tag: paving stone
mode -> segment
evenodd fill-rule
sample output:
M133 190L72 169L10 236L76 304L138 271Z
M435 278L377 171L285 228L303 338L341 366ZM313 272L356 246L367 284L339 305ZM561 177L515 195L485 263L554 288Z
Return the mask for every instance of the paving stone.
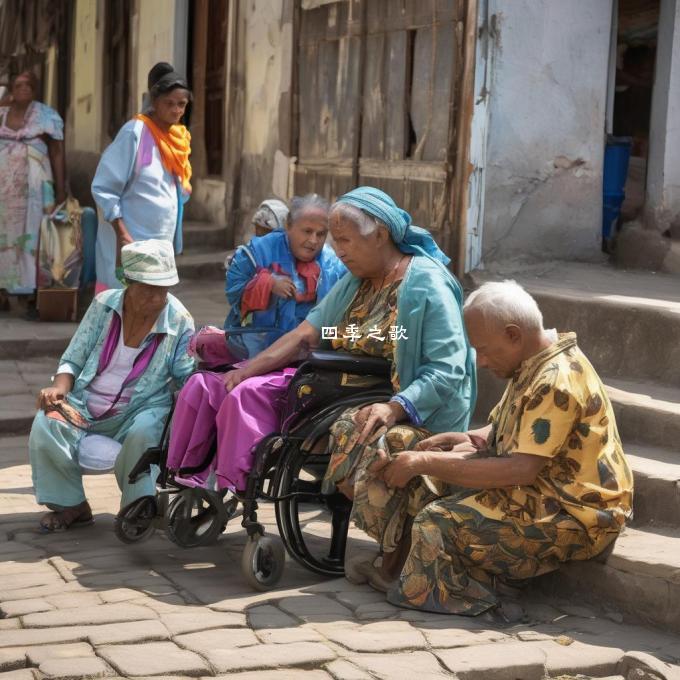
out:
M224 676L218 675L217 678L221 680L321 680L332 680L331 676L327 673L321 670L304 670L296 669L292 670L286 669L274 670L257 671L238 673L230 673Z
M92 625L145 620L157 618L156 614L148 608L126 603L118 604L104 604L96 606L73 609L65 609L27 615L22 618L22 623L26 628L77 625Z
M0 672L8 671L27 667L26 652L26 648L22 647L13 647L11 648L0 649Z
M32 587L8 590L0 589L0 602L4 602L25 599L41 598L51 595L63 594L67 592L85 591L85 588L77 582L65 583L61 580L57 583Z
M22 669L8 672L0 674L0 680L35 680L36 676L33 670L29 669Z
M176 674L191 676L200 676L209 670L203 659L193 652L182 649L171 642L153 642L144 644L132 645L114 645L102 646L97 649L98 654L116 669L120 673L127 676Z
M616 670L625 677L637 680L657 680L657 676L662 680L667 680L680 679L680 669L676 668L674 669L669 665L644 652L633 651L625 654L621 659Z
M624 655L623 650L618 648L584 644L576 641L568 645L563 645L549 641L547 642L525 643L543 651L546 656L546 669L550 675L564 674L570 672L576 672L588 675L600 675L613 674L617 672L617 665Z
M78 608L96 606L102 604L102 600L96 592L75 592L61 595L54 595L48 596L44 599L55 608L60 609Z
M354 627L328 628L325 634L328 639L349 649L356 652L372 652L379 649L384 652L411 649L424 649L427 644L424 636L407 622L395 621L393 622L377 622Z
M123 601L136 599L140 597L139 591L128 588L115 588L117 589L112 589L100 591L98 594L103 601L107 603L118 603Z
M232 650L215 650L205 655L218 672L223 672L292 666L318 665L336 659L336 653L323 643L307 642L287 644L264 644Z
M276 628L286 628L298 625L298 621L273 605L262 605L248 609L247 614L249 625L255 630L263 628L269 629Z
M381 680L393 680L397 678L413 677L419 680L451 680L451 675L445 671L432 653L424 651L416 651L404 654L361 654L349 656L347 660Z
M169 632L165 626L158 620L148 620L87 627L86 629L87 638L94 645L116 644L166 640L170 637Z
M344 659L337 659L326 666L326 668L335 680L372 680L372 676L352 663Z
M76 680L90 678L98 678L114 674L103 660L97 657L93 656L89 657L59 658L49 659L39 665L39 671L54 680Z
M57 587L65 583L54 569L50 572L23 573L11 574L2 578L2 590L0 593L0 601L4 601L3 593L9 591L44 586L50 586Z
M80 626L68 626L62 627L7 630L0 635L0 648L62 643L83 641L87 639L87 631L86 627Z
M441 650L436 650L435 653L442 663L461 680L518 680L541 680L544 676L545 653L538 647L532 645L540 643L507 642Z
M322 595L299 595L295 597L288 597L281 600L277 605L283 610L305 621L311 621L350 620L353 618L352 611L338 602Z
M365 605L369 605L375 603L390 604L385 602L385 594L370 589L365 591L359 590L338 592L335 596L337 600L342 604L353 609Z
M269 644L284 644L296 642L310 642L323 641L324 637L314 629L305 627L296 627L292 628L281 628L261 629L257 630L257 636L262 643Z
M90 645L86 643L73 643L69 644L48 645L25 648L25 654L29 664L33 666L38 666L44 662L53 659L59 659L79 657L95 656L94 651Z
M33 613L43 612L53 610L54 606L50 604L44 599L35 598L24 600L16 600L3 603L0 606L0 612L7 617L15 617Z
M193 651L202 655L207 655L208 652L219 649L229 650L235 648L257 645L259 641L254 632L248 629L242 628L222 628L174 636L173 641L181 647Z
M536 630L528 630L524 631L520 631L514 634L517 638L523 641L545 641L552 640L556 637L554 635Z
M421 630L430 645L434 648L447 648L466 647L471 645L486 644L502 641L509 641L512 639L506 634L498 631L488 630L471 630L452 628L445 629L436 629L422 628Z
M355 618L362 620L381 620L398 616L401 613L401 609L385 601L380 602L368 603L357 607L354 612Z
M0 630L8 630L13 629L20 628L20 621L17 619L0 619Z
M246 625L246 618L245 614L230 612L216 612L203 608L194 609L188 608L189 612L175 612L160 615L160 620L168 629L172 635L178 635L215 628L242 627Z

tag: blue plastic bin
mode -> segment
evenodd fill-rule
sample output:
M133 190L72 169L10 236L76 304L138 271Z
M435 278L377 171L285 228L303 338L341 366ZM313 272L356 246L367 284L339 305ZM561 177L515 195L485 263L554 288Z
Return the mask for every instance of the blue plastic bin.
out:
M602 234L603 240L611 239L613 226L619 218L621 206L625 197L624 189L628 172L632 141L632 137L620 137L608 136L605 150L603 180L603 211Z

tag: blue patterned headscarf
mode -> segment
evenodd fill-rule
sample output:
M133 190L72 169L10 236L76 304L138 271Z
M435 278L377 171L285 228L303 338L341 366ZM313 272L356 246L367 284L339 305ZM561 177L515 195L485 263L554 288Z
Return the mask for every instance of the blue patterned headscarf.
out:
M386 193L374 187L364 186L350 191L339 198L336 202L347 204L359 209L385 224L399 250L406 253L418 253L420 248L431 257L446 265L451 261L440 249L428 231L412 224L410 214L397 206L393 199Z

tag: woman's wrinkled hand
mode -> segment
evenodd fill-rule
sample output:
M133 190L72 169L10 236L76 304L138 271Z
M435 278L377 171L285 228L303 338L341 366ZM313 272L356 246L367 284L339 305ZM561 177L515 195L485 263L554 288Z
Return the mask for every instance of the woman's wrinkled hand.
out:
M360 431L356 444L362 445L373 434L378 430L382 428L390 429L397 421L396 408L401 409L400 405L396 405L392 402L387 403L377 403L363 407L354 415L353 419Z
M245 368L240 368L228 372L224 375L223 380L226 390L230 392L243 381L251 377Z
M281 276L273 276L272 293L277 296L284 299L290 299L295 297L297 290L295 284L289 277Z
M394 457L390 458L384 450L379 450L375 461L368 467L368 471L384 481L387 486L394 488L404 488L412 479L420 474L418 464L421 454L416 451L404 451L397 453Z
M46 387L48 388L41 389L38 395L36 403L36 408L46 411L54 407L59 402L64 400L66 393L63 389L56 387Z
M422 440L415 445L415 450L420 451L430 450L449 451L453 450L455 446L462 444L470 444L470 436L466 433L452 432L448 432L434 435Z

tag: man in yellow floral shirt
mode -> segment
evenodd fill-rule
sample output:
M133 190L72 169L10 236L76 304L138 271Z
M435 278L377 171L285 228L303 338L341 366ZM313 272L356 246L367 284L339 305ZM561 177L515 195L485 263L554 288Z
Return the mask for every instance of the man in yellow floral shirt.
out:
M510 381L499 404L492 410L487 427L466 433L446 433L432 436L408 425L389 429L357 463L354 478L354 519L357 525L379 541L384 555L379 569L369 562L349 565L348 578L366 578L375 586L387 590L390 603L432 611L474 615L498 606L497 592L515 583L554 570L564 561L590 559L612 544L631 513L633 478L624 456L611 405L602 382L576 343L576 335L544 330L541 312L531 296L514 282L487 283L470 296L465 306L465 320L470 341L477 352L477 364Z

